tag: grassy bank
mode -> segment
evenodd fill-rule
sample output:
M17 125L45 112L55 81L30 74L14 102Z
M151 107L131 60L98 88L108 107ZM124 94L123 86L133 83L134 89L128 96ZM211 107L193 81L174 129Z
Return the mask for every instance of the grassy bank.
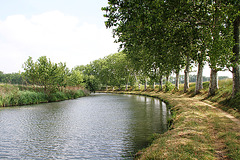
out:
M156 90L140 91L121 91L117 93L135 94L149 96L159 98L165 101L171 108L173 114L172 125L169 131L163 134L157 136L157 137L149 147L138 152L138 155L137 159L188 159L240 159L240 121L227 113L222 110L224 110L230 113L236 117L240 118L238 110L240 103L235 104L239 99L239 95L235 99L231 99L231 85L230 80L224 80L219 83L220 88L217 92L215 96L209 97L207 93L208 82L204 82L204 88L199 95L194 95L195 84L191 84L188 94L183 92L181 87L179 91L161 92Z
M190 86L189 90L186 94L187 96L195 98L200 100L222 109L222 110L231 114L235 117L239 119L240 119L240 97L240 93L237 94L235 98L232 98L232 79L225 79L219 81L219 88L214 96L208 96L208 92L209 82L204 82L203 85L204 88L203 89L198 95L194 95L195 85L195 83L190 84ZM183 90L183 84L178 92L171 92L179 95L184 95Z
M43 103L60 101L69 99L73 99L81 97L87 95L88 93L82 89L76 88L67 88L62 91L58 91L54 93L47 94L40 88L37 89L30 86L13 85L7 84L0 84L0 107L13 106L19 106L23 105L36 104Z

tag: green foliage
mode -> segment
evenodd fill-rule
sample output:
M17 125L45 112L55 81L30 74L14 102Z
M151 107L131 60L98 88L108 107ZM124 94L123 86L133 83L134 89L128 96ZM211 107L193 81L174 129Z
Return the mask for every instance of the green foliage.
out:
M65 63L59 63L57 64L50 61L46 56L42 56L35 62L34 63L32 57L29 57L27 61L24 63L23 67L25 71L22 74L26 81L33 85L37 85L43 87L46 94L48 94L53 93L57 91L57 88L64 87L66 86L67 82L67 76L69 71Z
M21 90L19 90L19 86L15 86L7 84L3 85L0 85L0 89L1 93L0 98L0 105L1 107L10 106L15 106L19 105L19 106L23 105L36 104L48 102L62 101L62 100L78 98L86 95L87 93L80 89L70 89L60 92L62 91L58 91L54 93L50 93L49 95L42 91L42 92L35 91L33 88L29 87L25 87L21 86Z
M72 71L68 77L68 81L67 81L69 86L78 86L83 85L84 77L84 75L78 70L72 70Z
M94 92L99 89L99 81L92 75L88 76L85 76L84 79L85 86L89 91Z
M164 87L165 87L164 91L167 92L172 91L174 89L174 85L172 83L168 82L166 82Z
M20 75L22 74L16 73L12 73L4 74L1 70L0 73L0 83L4 83L15 84L24 84L24 81L22 76Z
M78 98L86 95L84 93L82 90L77 90L75 93L74 98Z
M28 91L21 91L17 94L19 94L19 98L17 104L14 105L22 105L35 104L42 103L47 101L46 96L46 95L41 94L43 93L39 93ZM16 96L15 99L17 99Z
M106 12L104 15L107 19L105 23L107 28L113 28L113 35L120 44L120 48L123 48L128 57L133 64L134 71L139 74L143 74L145 77L149 77L153 81L155 81L163 76L168 76L173 72L178 72L186 65L191 68L189 62L198 64L200 69L207 61L211 68L216 72L227 68L236 67L239 63L239 2L233 1L219 1L215 0L207 1L189 1L141 0L142 1L134 0L128 1L117 0L113 1L109 1L108 6L101 8ZM201 77L197 82L197 86L201 86ZM239 86L234 85L234 90L239 90ZM214 90L216 89L216 85L212 85ZM239 79L235 81L240 82Z
M54 102L68 99L67 95L65 93L61 92L57 92L55 93L51 93L48 98L49 103L50 102Z
M12 106L21 105L36 104L40 103L47 102L46 95L44 93L40 93L28 91L19 91L14 93L14 92L6 94L4 97L2 95L0 99L1 103L1 106Z

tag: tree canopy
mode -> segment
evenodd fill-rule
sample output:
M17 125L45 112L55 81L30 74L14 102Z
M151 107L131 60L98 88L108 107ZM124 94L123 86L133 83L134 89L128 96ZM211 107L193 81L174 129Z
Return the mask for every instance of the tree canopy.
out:
M185 1L177 0L173 1L159 0L154 0L150 1L146 0L108 0L108 6L101 8L107 13L103 16L107 18L105 27L113 29L113 35L120 46L132 61L138 64L139 68L147 70L147 73L157 70L160 76L165 75L167 78L171 72L175 72L177 76L181 68L185 67L185 74L188 74L191 65L198 65L198 76L196 84L196 94L202 89L202 75L204 63L208 63L211 69L211 74L209 94L214 94L217 88L217 72L224 69L230 69L233 73L233 79L234 83L233 90L233 96L238 92L240 87L239 70L239 30L240 2L229 0L225 1L213 0L191 0ZM189 80L186 75L185 81ZM188 86L188 81L184 84Z

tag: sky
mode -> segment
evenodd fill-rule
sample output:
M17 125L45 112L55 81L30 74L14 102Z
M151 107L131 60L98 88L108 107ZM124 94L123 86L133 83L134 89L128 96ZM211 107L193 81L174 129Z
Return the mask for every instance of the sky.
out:
M30 55L35 61L41 56L46 56L56 63L65 62L70 69L78 65L85 65L96 59L102 58L110 54L118 52L118 44L114 43L111 29L106 29L104 22L107 19L103 17L104 12L100 8L107 6L107 0L0 0L0 72L9 73L23 71L22 66Z
M68 68L72 68L78 65L85 65L97 59L102 58L110 54L118 52L119 44L114 43L114 40L111 29L106 29L104 22L107 19L103 17L104 12L100 8L107 6L107 0L0 0L0 72L9 73L23 71L22 64L31 56L35 62L40 56L46 56L56 63L62 62L66 62ZM204 76L210 76L210 71L206 65L204 71ZM231 72L219 72L220 76L226 75L231 77Z

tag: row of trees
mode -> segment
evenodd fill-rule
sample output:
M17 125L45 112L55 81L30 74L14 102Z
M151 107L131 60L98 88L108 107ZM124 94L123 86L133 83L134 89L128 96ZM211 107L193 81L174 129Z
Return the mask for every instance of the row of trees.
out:
M175 88L179 86L176 85L176 77L169 76L169 82L164 81L160 83L155 78L155 72L144 72L140 71L135 68L135 64L128 58L127 54L123 52L112 54L100 59L93 61L89 64L84 66L78 66L73 69L73 71L80 72L86 77L91 77L91 85L92 90L96 90L106 88L107 90L110 86L113 90L115 86L119 89L129 90L129 86L136 89L140 89L141 84L144 84L144 89L146 90L148 85L151 85L151 88L155 88L155 84L159 84L159 89L162 90L163 88L163 84L167 84L165 87L166 90L173 88L171 83L175 83ZM189 75L189 82L196 82L198 76L194 75ZM179 75L178 83L184 83L184 75ZM203 77L203 81L209 81L209 77ZM222 76L217 79L223 79L228 78L227 76Z
M61 89L62 87L71 86L77 86L86 87L90 90L93 91L101 89L103 86L107 88L116 86L123 89L123 88L128 89L129 85L136 88L140 86L140 84L145 84L145 90L147 85L152 85L154 88L155 81L149 77L149 74L145 74L140 72L136 72L134 66L125 53L122 52L118 53L112 54L100 59L94 61L87 65L83 66L78 66L70 71L66 66L66 64L60 63L56 64L52 62L44 56L39 58L35 63L31 57L24 63L23 67L25 71L22 74L18 73L5 74L2 72L0 72L0 83L25 84L29 84L37 86L43 86L46 92L53 92L57 88ZM189 82L196 82L197 76L195 75L189 75ZM184 84L184 75L179 75L179 82ZM176 78L171 76L170 76L169 80L172 84L176 82ZM209 77L203 77L203 81L209 81ZM229 77L219 77L219 79L224 79ZM41 67L45 69L43 71ZM35 88L39 89L38 87Z
M113 29L113 35L120 44L120 48L123 48L137 74L143 73L155 81L158 80L161 87L163 77L166 76L166 82L168 82L169 77L172 72L176 73L176 88L178 88L179 71L183 69L185 73L184 84L184 91L187 91L189 87L189 73L191 68L195 63L198 67L196 87L196 94L203 88L202 81L203 67L207 62L211 70L209 91L209 95L214 95L218 87L218 83L217 72L226 69L230 70L233 74L233 98L240 90L239 61L239 43L240 9L240 2L233 0L219 1L221 0L150 0L108 0L109 6L101 8L107 13L103 16L107 17L106 27Z

